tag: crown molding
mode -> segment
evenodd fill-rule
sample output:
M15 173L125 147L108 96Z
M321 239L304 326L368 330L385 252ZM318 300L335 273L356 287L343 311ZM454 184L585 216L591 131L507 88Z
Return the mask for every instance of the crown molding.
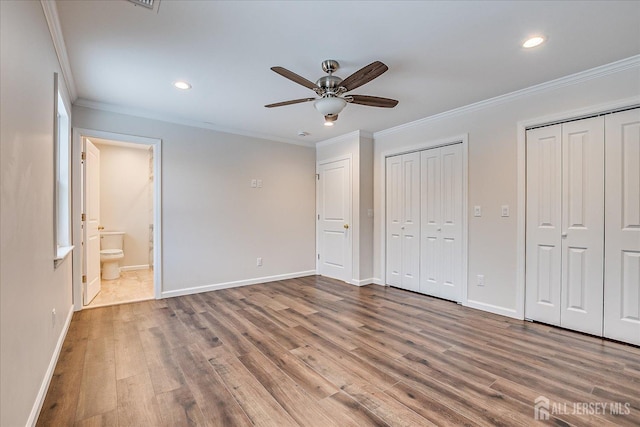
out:
M52 39L54 47L69 94L72 104L77 99L78 95L69 60L63 34L61 28L55 0L41 0L41 3L48 26Z
M208 122L204 122L157 113L148 110L135 108L89 100L83 98L79 98L72 104L75 106L137 117L160 121L209 130L237 135L245 136L259 139L284 143L311 148L315 147L314 142L305 142L269 135L250 132L234 129L221 127Z
M358 139L363 138L373 139L373 133L367 131L361 130L357 130L352 132L335 137L315 143L315 147L322 147L352 140L356 138Z
M573 85L597 78L624 71L630 69L640 67L640 55L636 55L628 58L617 61L573 74L526 88L450 110L377 132L373 134L375 138L391 135L406 130L424 125L430 122L447 118L479 110L546 91Z

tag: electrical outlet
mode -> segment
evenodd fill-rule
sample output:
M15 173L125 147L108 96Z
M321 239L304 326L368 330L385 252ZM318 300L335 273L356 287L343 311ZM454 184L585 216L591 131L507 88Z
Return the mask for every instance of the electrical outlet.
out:
M484 275L480 274L478 274L477 277L477 286L484 286Z
M262 266L263 264L263 262L262 257L258 257L257 260L256 265L258 266Z
M481 217L482 215L482 209L480 205L475 205L474 208L474 217Z
M501 208L501 216L504 217L508 217L510 216L509 205L502 205Z
M262 179L257 179L257 188L261 188L263 187L263 183Z

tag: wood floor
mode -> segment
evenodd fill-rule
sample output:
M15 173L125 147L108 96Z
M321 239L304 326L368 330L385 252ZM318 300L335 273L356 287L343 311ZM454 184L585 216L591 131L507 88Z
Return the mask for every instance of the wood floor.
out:
M317 276L167 299L84 310L74 316L38 422L41 426L183 426L192 425L233 426L420 426L439 425L526 426L537 424L640 426L640 349L539 324L514 320L392 288L372 285L360 288ZM549 399L550 420L543 422L534 421L534 402L540 395Z

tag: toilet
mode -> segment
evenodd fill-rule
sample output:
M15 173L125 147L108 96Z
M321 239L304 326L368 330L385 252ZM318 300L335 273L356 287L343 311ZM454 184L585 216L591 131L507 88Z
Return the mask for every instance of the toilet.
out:
M123 245L125 232L115 231L101 231L100 254L100 258L102 266L101 278L105 280L112 280L120 278L120 268L119 264L120 260L124 258Z

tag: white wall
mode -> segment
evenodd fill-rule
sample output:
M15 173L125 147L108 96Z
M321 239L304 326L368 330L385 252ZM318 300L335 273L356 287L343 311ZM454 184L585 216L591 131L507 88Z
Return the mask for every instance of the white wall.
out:
M168 296L214 289L229 285L262 281L274 278L315 273L315 151L311 148L236 135L81 107L73 107L73 127L162 139L162 199L163 295ZM263 180L263 188L250 188L252 178ZM263 257L263 267L256 267L256 257Z
M56 348L65 331L65 322L72 311L71 274L71 256L54 270L53 253L54 166L53 151L53 108L54 102L53 73L61 72L41 4L35 1L0 1L0 244L0 426L24 426L31 416L37 415L39 393L43 390ZM61 74L58 81L67 100L68 96ZM57 314L54 319L51 312L54 308Z
M124 231L124 257L119 264L122 268L149 265L149 213L152 204L148 194L153 183L149 178L149 164L150 154L147 146L141 145L137 148L96 143L96 147L100 150L100 221L107 231Z
M462 109L456 113L443 115L374 134L375 143L374 158L374 192L376 212L384 208L384 160L381 153L388 151L468 133L469 137L469 187L468 201L469 209L468 298L473 306L495 312L516 316L520 301L516 294L517 270L517 225L518 179L517 160L518 122L629 98L640 95L640 66L620 67L619 71L610 74L603 72L597 77L576 79L574 83L533 91L494 103L487 103L483 107ZM374 227L374 272L377 283L383 283L383 227L377 214ZM511 217L503 218L500 214L500 205L510 205ZM473 216L473 205L482 205L483 216L479 218ZM479 273L485 276L485 287L476 286L476 277Z

